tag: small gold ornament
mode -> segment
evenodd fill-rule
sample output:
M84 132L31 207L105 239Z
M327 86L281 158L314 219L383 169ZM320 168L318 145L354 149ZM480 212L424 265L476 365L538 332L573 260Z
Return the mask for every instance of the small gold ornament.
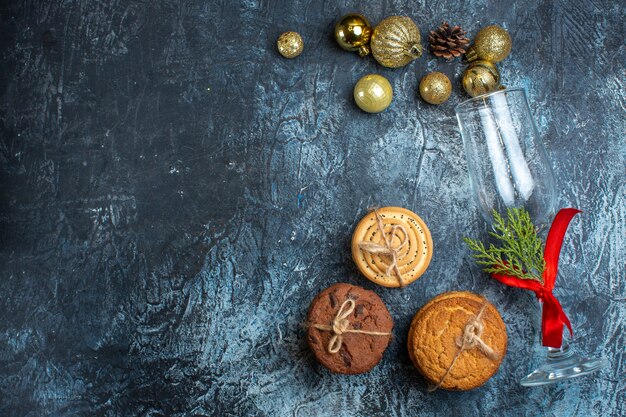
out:
M392 86L386 78L377 74L370 74L361 78L356 84L354 88L354 98L357 106L367 113L378 113L384 111L391 103L393 96Z
M493 25L482 28L476 35L473 44L468 50L466 54L466 58L469 63L477 60L485 60L494 63L500 62L508 56L511 51L512 45L511 37L507 31L498 25Z
M277 47L280 54L285 57L291 59L296 57L302 53L304 47L304 43L302 37L296 32L289 31L281 34L277 41Z
M359 51L359 55L362 57L370 53L370 48L368 46L372 32L372 28L368 20L360 14L352 13L344 16L338 21L335 27L335 39L342 48L349 51Z
M431 104L438 105L447 101L451 94L452 89L452 85L448 77L444 74L440 72L431 72L423 77L419 85L419 91L422 98L427 102Z
M501 88L500 81L500 75L495 65L489 61L479 60L470 64L463 74L462 79L462 84L464 89L472 98L480 95L489 93Z
M421 38L419 28L409 17L401 16L391 16L381 21L375 28L370 39L370 46L373 55L377 62L386 67L395 68L401 67L420 57L422 53Z

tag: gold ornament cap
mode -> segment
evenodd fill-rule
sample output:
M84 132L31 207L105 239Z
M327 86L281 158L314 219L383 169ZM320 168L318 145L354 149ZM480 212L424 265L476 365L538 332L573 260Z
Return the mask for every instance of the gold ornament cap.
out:
M393 90L391 85L385 77L377 74L370 74L361 78L356 84L354 88L354 99L358 107L362 110L369 113L378 113L383 111L390 105L393 98Z
M351 51L359 51L359 55L362 57L370 53L369 44L372 32L372 28L368 20L363 15L356 13L352 13L344 16L336 23L334 32L336 41L344 50Z
M469 63L477 60L485 60L494 63L500 62L510 54L512 47L512 42L509 33L503 28L497 25L490 25L479 30L474 39L473 45L469 48L466 54L466 58Z
M444 74L440 72L432 72L425 75L420 81L419 88L420 95L424 101L430 104L437 105L444 103L450 97L452 90L452 85L448 77Z
M421 277L429 266L433 253L433 242L428 228L425 223L418 215L411 211L400 207L383 207L369 213L359 222L353 234L351 246L353 260L362 274L369 280L382 286L394 288L408 285ZM384 248L389 248L390 252L385 253ZM381 234L381 226L385 232Z
M497 90L501 87L500 82L500 75L495 65L489 61L479 60L470 64L463 74L462 79L462 85L465 91L472 97L474 97L492 92Z
M277 41L277 48L280 54L286 58L292 59L298 56L303 52L304 44L302 37L297 32L289 31L281 34Z

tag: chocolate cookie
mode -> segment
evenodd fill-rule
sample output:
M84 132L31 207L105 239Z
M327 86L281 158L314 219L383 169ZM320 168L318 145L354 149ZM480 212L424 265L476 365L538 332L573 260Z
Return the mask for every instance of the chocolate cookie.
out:
M315 297L311 304L307 318L308 329L307 334L308 342L318 361L332 372L344 374L358 374L370 371L375 366L379 363L391 339L391 332L393 328L393 322L389 312L380 297L373 292L360 287L344 283L340 283L327 288Z
M433 252L433 242L428 228L423 220L416 214L406 209L398 207L384 207L368 213L358 224L353 234L352 243L352 256L361 273L370 280L385 287L399 287L410 284L423 275L430 263Z
M481 386L496 373L506 352L507 344L507 336L505 324L496 308L484 298L471 292L448 292L433 298L414 316L408 335L408 349L411 360L423 376L436 388L452 390L468 390Z

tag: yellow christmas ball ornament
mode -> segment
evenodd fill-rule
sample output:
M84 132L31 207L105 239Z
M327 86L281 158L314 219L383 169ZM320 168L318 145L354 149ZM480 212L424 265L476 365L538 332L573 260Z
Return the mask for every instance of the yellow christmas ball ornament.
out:
M364 111L370 113L378 113L384 111L391 103L393 96L393 90L391 85L385 77L377 74L370 74L361 78L356 84L354 88L354 98L358 107Z
M290 32L285 32L280 35L277 41L277 47L280 54L285 57L290 59L296 57L302 53L304 47L304 43L302 37L297 32L289 31Z
M440 72L431 72L423 77L420 82L419 87L420 96L421 96L423 100L431 104L438 105L447 101L451 94L452 90L452 85L448 77L444 74Z
M476 35L473 44L468 50L466 54L466 58L469 63L477 60L485 60L494 63L500 62L508 56L511 51L512 43L509 33L503 28L497 25L493 25L482 28Z
M489 93L500 88L500 75L495 65L488 61L480 60L472 62L465 71L462 77L462 84L464 89L472 98L480 95Z
M377 62L386 67L395 68L401 67L420 57L422 53L421 39L420 32L418 27L411 18L404 16L390 16L382 21L375 27L370 40L370 47L373 55Z
M368 20L363 15L356 13L352 13L344 16L338 21L335 27L335 39L342 48L349 51L359 51L359 55L363 57L371 52L368 46L372 32L372 28Z

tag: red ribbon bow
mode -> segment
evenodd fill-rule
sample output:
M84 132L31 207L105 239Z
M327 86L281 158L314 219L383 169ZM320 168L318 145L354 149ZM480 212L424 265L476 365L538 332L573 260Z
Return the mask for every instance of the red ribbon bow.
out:
M560 210L555 217L548 234L544 254L546 265L543 275L543 284L534 280L522 279L505 275L492 274L492 277L505 284L514 287L532 290L543 304L542 313L542 345L559 349L562 344L563 325L567 326L571 335L573 335L571 324L558 301L552 293L557 275L559 257L563 239L572 218L582 211L572 208L566 208Z

